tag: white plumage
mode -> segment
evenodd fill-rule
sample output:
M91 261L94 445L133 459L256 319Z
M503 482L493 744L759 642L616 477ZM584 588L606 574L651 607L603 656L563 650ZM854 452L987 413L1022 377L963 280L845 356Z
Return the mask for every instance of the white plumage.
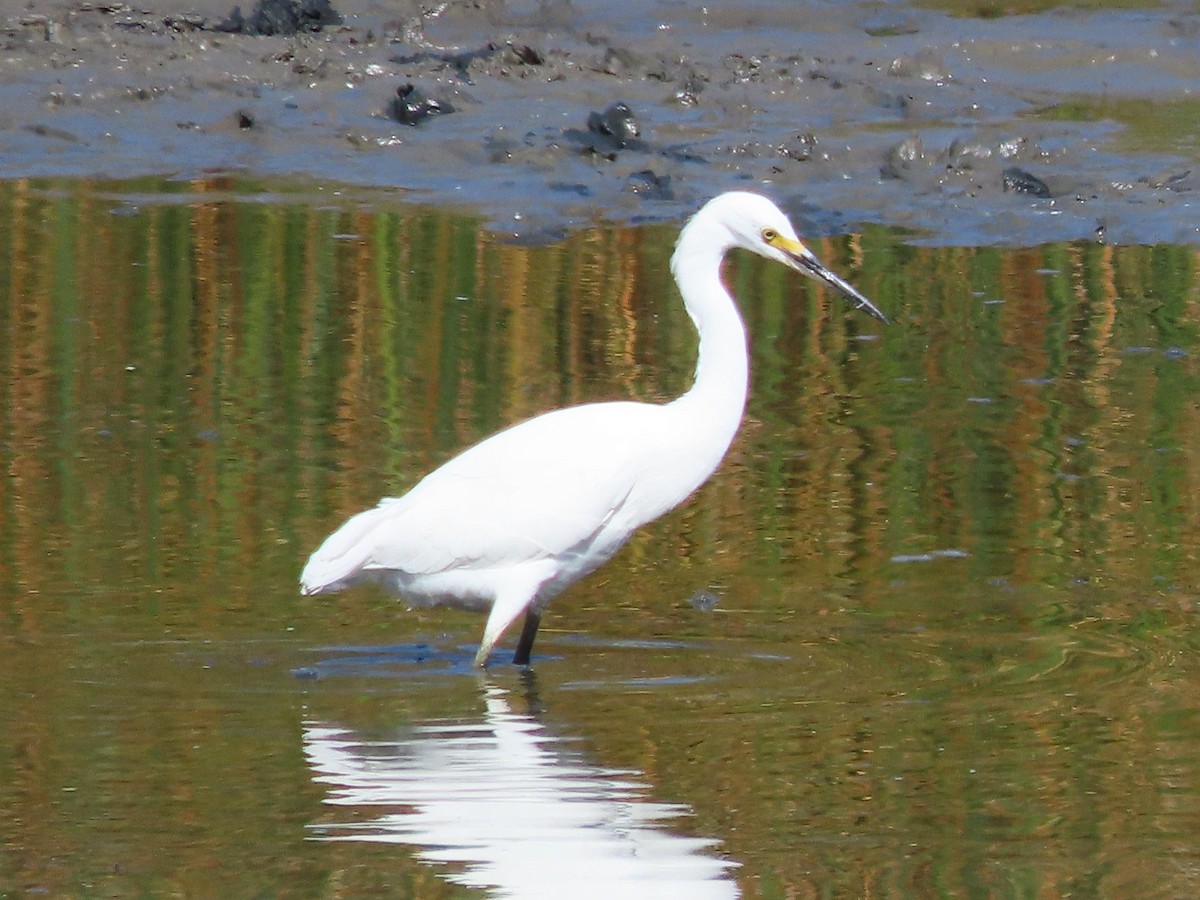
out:
M796 236L786 217L770 200L755 194L733 191L714 198L693 217L682 231L670 265L700 339L695 385L672 403L606 402L553 410L497 433L439 467L402 497L385 499L374 508L353 516L318 548L302 571L301 586L305 594L326 593L369 580L380 582L417 605L448 604L490 611L475 663L481 667L506 629L524 612L527 616L514 661L525 665L543 612L556 593L609 560L636 529L680 504L716 470L740 424L747 395L748 365L745 330L737 308L720 279L720 264L727 250L741 246L820 280L883 322L887 318L857 291L820 264Z

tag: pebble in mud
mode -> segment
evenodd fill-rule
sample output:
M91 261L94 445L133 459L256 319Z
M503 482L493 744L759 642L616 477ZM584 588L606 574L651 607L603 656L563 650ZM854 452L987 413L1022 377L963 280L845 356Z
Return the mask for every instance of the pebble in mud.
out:
M685 107L690 107L698 105L700 101L700 95L704 89L705 79L697 73L691 72L680 78L677 86L672 95L672 100L679 105Z
M450 104L428 97L412 84L405 84L398 88L396 97L392 100L391 113L401 123L414 126L430 116L448 114L454 111Z
M1002 173L1002 181L1004 192L1010 192L1027 194L1041 198L1050 198L1052 194L1048 186L1040 179L1028 172L1018 167L1009 167Z
M601 65L601 70L610 75L617 76L625 76L640 71L640 60L630 51L624 48L609 47L605 52Z
M602 112L591 112L586 122L588 132L599 139L600 149L610 149L615 150L624 149L639 138L641 130L635 115L626 103L618 102L611 105Z
M248 17L243 16L240 6L235 6L227 18L213 27L215 31L263 36L283 35L288 36L304 32L316 32L327 26L342 24L343 18L333 7L330 0L260 0Z
M626 180L625 187L626 191L648 199L661 200L670 200L675 198L671 187L671 177L667 175L660 175L649 169L645 169L630 174Z
M892 60L888 68L888 74L893 77L914 78L940 84L950 80L951 74L947 65L939 55L930 49L924 49L913 55L901 55Z
M803 162L812 159L817 152L818 139L812 132L799 133L777 148L779 155L793 160Z
M925 152L923 143L918 136L911 136L890 149L887 153L880 170L881 178L906 180L917 165L925 166Z
M582 146L584 152L612 161L616 159L619 152L626 149L645 150L649 148L641 138L642 130L637 118L627 103L617 101L601 112L591 112L586 119L586 130L566 129L562 135L569 140Z
M545 57L540 51L529 45L516 45L509 43L506 48L505 57L507 61L527 66L541 66L545 64Z

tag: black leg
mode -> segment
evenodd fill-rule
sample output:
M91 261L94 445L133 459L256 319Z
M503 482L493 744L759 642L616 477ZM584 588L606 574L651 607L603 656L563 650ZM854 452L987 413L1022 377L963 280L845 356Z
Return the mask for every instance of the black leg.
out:
M522 631L513 660L513 664L524 666L529 664L530 654L540 623L541 613L530 608L526 613Z

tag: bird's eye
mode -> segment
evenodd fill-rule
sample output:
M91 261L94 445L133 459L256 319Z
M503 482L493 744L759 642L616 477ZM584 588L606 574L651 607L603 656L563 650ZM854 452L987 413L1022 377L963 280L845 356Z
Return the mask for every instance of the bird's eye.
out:
M764 241L769 244L773 243L778 237L778 233L775 229L769 228L764 228L761 233L761 236Z

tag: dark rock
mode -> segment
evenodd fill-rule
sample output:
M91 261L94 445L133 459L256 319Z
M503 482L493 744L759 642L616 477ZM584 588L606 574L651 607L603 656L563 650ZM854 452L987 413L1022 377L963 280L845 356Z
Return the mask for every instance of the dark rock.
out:
M578 129L567 129L564 133L565 138L582 146L585 152L610 160L615 160L619 152L625 149L648 150L647 145L640 139L641 129L634 114L628 105L621 101L611 105L602 112L593 112L588 115L585 132Z
M1007 192L1022 193L1041 198L1048 198L1052 196L1050 189L1042 180L1024 170L1014 166L1004 170L1002 177L1003 189Z
M330 0L260 0L248 18L243 15L240 6L235 6L226 19L212 27L215 31L263 36L283 35L288 36L303 32L318 32L325 26L342 24L343 18L332 6Z
M545 61L544 55L534 48L528 45L517 45L509 44L507 54L512 60L522 65L537 66L544 65Z
M651 170L647 169L630 174L626 181L625 190L643 197L656 200L670 200L674 197L672 189L670 176L660 176Z
M587 118L587 130L593 134L607 139L619 149L626 147L640 136L640 128L634 114L627 104L619 102L611 105L601 113L593 112Z
M405 84L397 89L397 96L392 100L391 111L393 116L402 123L414 126L430 116L448 114L454 111L450 104L428 97L412 84Z

